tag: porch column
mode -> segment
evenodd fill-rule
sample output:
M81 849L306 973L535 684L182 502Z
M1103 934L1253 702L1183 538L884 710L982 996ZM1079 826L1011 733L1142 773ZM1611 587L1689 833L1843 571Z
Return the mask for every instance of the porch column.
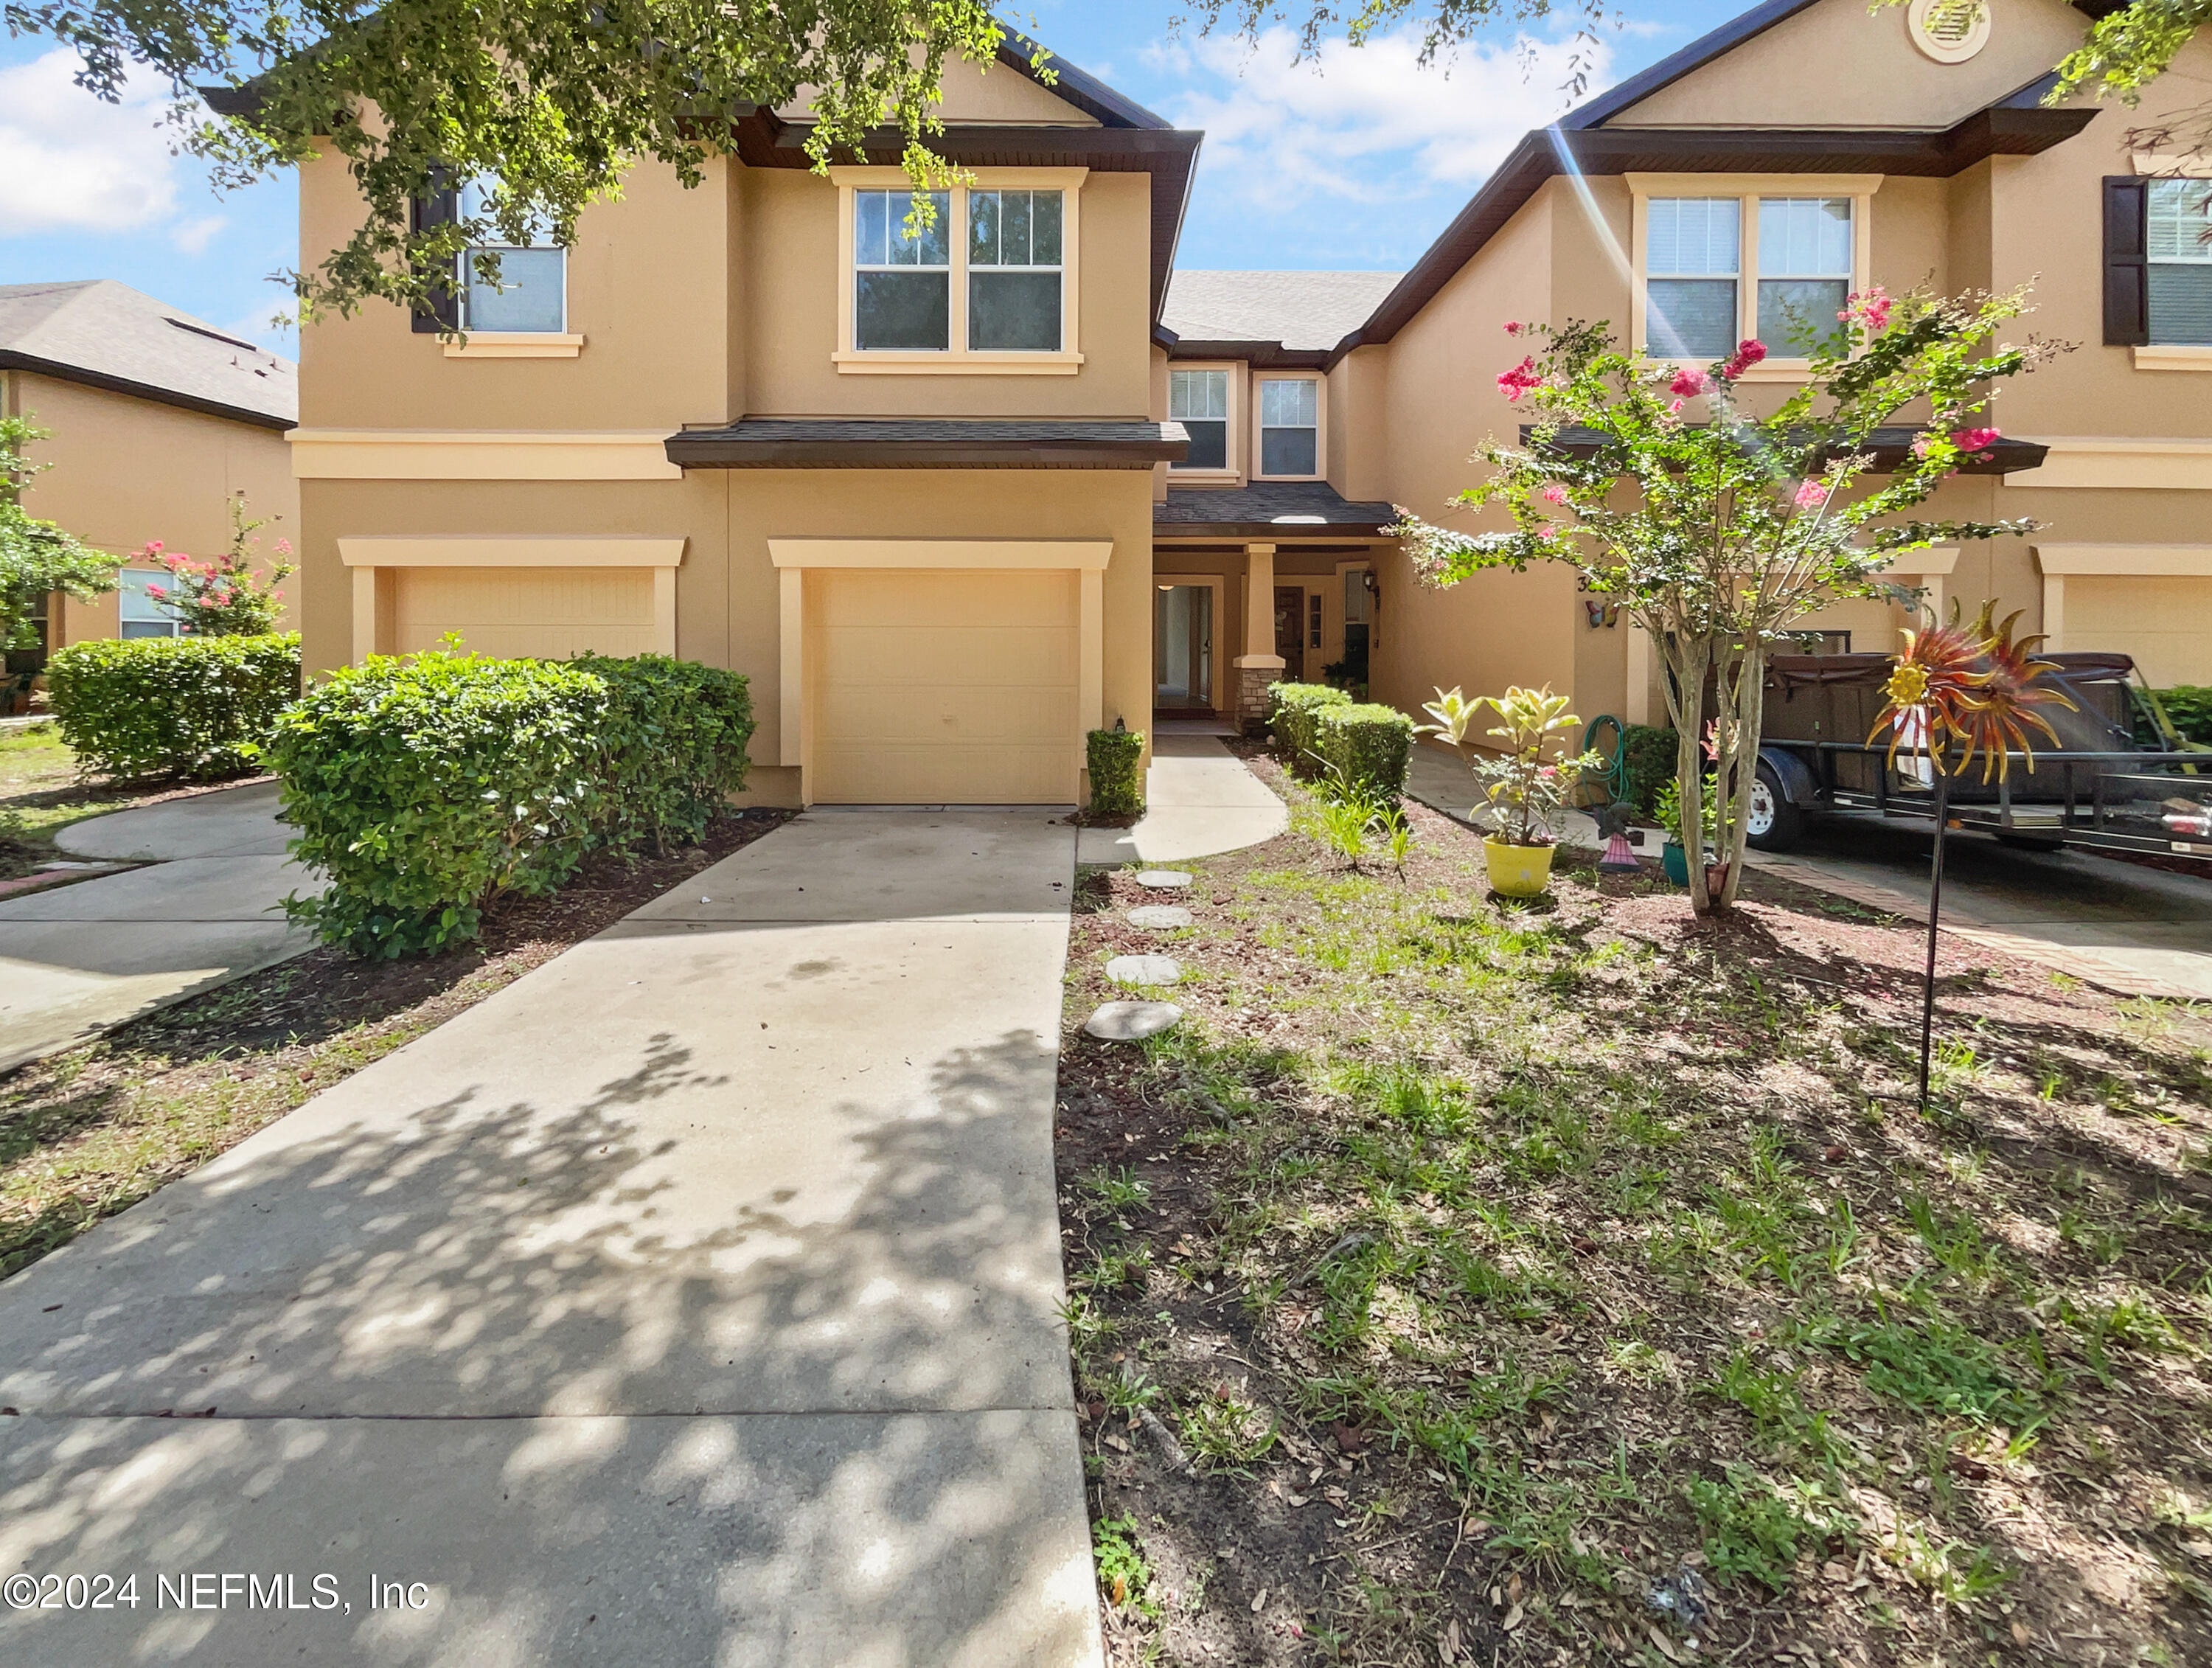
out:
M1239 727L1249 734L1263 731L1267 717L1267 686L1278 679L1286 662L1274 652L1274 544L1255 543L1245 545L1248 563L1244 635L1245 652L1233 661L1237 671L1236 716Z

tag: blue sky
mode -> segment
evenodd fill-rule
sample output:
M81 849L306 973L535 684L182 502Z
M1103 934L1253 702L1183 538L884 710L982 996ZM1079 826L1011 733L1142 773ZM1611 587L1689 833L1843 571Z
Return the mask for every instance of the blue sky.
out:
M1258 45L1174 33L1176 0L1030 0L1009 20L1035 24L1048 46L1165 117L1208 131L1178 259L1185 267L1401 269L1414 259L1523 131L1564 110L1568 31L1540 32L1524 42L1508 31L1462 52L1454 63L1419 69L1408 33L1327 52L1322 63L1291 68L1288 37L1277 33ZM121 107L103 105L70 84L71 61L44 40L0 40L0 283L111 277L283 352L292 343L268 322L286 299L269 277L295 259L297 216L288 179L218 197L191 159L172 157L159 122L165 102L155 88L136 88ZM1607 32L1594 51L1592 93L1674 50L1743 8L1747 0L1633 0L1625 27Z

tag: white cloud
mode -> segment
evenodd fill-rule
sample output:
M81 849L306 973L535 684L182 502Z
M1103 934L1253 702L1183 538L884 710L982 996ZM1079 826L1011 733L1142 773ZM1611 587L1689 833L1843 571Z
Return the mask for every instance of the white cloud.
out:
M162 122L169 100L161 88L144 82L127 84L120 105L107 104L71 82L77 59L70 51L58 50L0 71L0 221L18 232L58 229L126 231L162 225L176 215L179 173ZM175 234L180 248L198 253L185 239L198 234L201 248L213 231L198 232L204 221Z
M179 223L171 228L168 234L173 244L181 252L188 255L197 256L204 253L216 234L228 223L225 216L210 215Z
M1315 59L1296 64L1293 36L1280 29L1267 31L1255 46L1217 36L1194 44L1191 67L1222 86L1218 92L1194 92L1174 107L1177 125L1206 130L1200 167L1216 188L1253 206L1282 210L1327 197L1357 202L1385 201L1446 186L1468 190L1488 174L1525 131L1547 124L1580 98L1564 89L1577 47L1570 42L1519 41L1494 48L1467 47L1427 67L1419 64L1419 36L1411 29L1371 39L1362 47L1331 41ZM1583 98L1607 84L1611 51L1603 42L1580 46L1590 80Z

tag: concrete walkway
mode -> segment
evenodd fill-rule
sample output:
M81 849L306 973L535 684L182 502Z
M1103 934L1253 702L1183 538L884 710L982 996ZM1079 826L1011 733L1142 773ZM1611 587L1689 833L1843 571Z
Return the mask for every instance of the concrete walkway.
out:
M144 1603L136 1612L0 1611L0 1662L447 1665L1092 1665L1101 1657L1066 1348L1050 1129L1074 839L1042 810L811 812L333 1089L0 1289L0 1572L138 1571ZM198 1571L289 1576L306 1606L319 1574L349 1610L252 1610L240 1583L227 1610L156 1611L154 1576ZM370 1609L371 1579L420 1584L420 1608Z
M1155 735L1146 786L1146 813L1127 829L1093 828L1081 831L1078 856L1083 864L1112 865L1172 862L1255 846L1283 832L1288 825L1285 803L1212 734L1164 728Z
M2212 1001L2212 881L2072 850L2044 854L2003 847L1985 837L1954 837L1948 844L1942 929L1966 941L2049 966L2119 995ZM1751 853L1752 867L1917 921L1926 920L1931 839L1923 829L1814 817L1801 846L1788 853ZM1419 745L1413 752L1408 787L1414 798L1464 820L1480 790L1467 768L1438 746ZM1566 842L1592 849L1598 843L1594 821L1570 813Z
M266 782L177 799L87 820L59 831L55 843L72 858L158 861L160 866L86 880L0 903L0 1071L57 1051L148 1012L300 953L313 942L307 929L289 925L276 903L289 892L316 891L315 877L283 855L289 831L276 818L277 788Z

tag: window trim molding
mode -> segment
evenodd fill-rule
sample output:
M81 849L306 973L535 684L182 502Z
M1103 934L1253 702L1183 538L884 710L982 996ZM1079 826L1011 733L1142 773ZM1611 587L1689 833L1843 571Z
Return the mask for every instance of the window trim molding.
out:
M1646 350L1648 201L1654 197L1735 197L1742 204L1736 283L1736 340L1748 339L1757 335L1758 254L1758 199L1762 197L1847 197L1852 200L1852 290L1864 291L1871 283L1871 202L1887 177L1880 174L1624 173L1632 197L1632 348L1639 353ZM1770 353L1768 358L1747 370L1744 382L1801 381L1811 361ZM1707 362L1668 360L1656 362L1702 365Z
M1248 441L1251 479L1257 481L1320 481L1327 479L1328 428L1327 376L1319 371L1307 372L1292 369L1253 373ZM1309 381L1316 384L1316 470L1313 473L1292 475L1263 473L1264 452L1261 437L1262 402L1259 387L1266 381Z
M948 350L942 351L901 350L864 350L854 348L854 192L862 189L907 189L912 185L904 169L896 167L836 166L828 171L837 192L837 335L830 356L838 374L1073 375L1085 362L1080 349L1080 193L1088 167L980 167L971 180L948 186ZM1064 192L1062 231L1061 349L1057 352L979 350L967 348L968 277L967 239L969 191L1057 189Z
M579 356L586 341L582 334L569 332L477 332L459 339L449 339L443 344L443 356L447 358L484 359L532 359L571 358Z
M1168 365L1168 408L1171 411L1173 377L1177 371L1223 371L1228 374L1225 429L1226 460L1224 468L1187 468L1171 462L1165 466L1170 483L1240 484L1244 477L1243 466L1244 387L1249 369L1242 362L1224 361L1170 361ZM1163 420L1182 421L1164 417Z

